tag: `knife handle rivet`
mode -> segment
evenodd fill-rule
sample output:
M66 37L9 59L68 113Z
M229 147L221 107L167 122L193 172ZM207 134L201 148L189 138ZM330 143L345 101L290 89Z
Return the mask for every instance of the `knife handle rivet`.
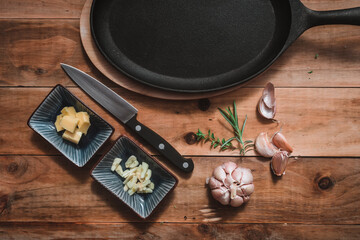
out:
M160 143L158 147L159 147L159 149L163 150L165 147L166 146L162 143Z
M141 132L141 126L140 125L136 125L135 130L139 132L140 130Z
M188 162L184 162L183 164L183 168L185 168L185 169L189 167L189 163Z

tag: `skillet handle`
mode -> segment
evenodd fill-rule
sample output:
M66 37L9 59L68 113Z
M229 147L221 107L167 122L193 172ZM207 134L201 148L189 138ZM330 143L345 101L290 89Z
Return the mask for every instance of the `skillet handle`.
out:
M308 21L311 27L322 25L335 24L357 25L360 25L360 7L356 7L358 8L353 8L340 10L326 11L316 11L312 10L308 11L309 16Z

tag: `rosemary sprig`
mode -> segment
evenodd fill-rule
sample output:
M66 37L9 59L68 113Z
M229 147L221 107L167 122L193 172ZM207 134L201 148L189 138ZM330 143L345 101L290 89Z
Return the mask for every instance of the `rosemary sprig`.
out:
M241 128L241 130L239 126L238 116L236 108L236 104L234 100L233 107L232 111L229 106L225 110L218 108L221 114L225 119L232 127L234 132L234 136L226 140L225 138L220 139L215 137L214 133L209 130L207 134L202 133L199 128L196 135L198 142L203 141L205 143L209 141L211 142L210 148L214 148L220 146L220 152L228 149L232 150L239 149L240 151L240 155L245 155L245 153L253 149L254 146L253 141L249 140L243 141L243 135L247 119L247 115L246 115ZM238 147L235 147L232 143L233 140L236 140L238 143Z
M202 133L200 129L199 128L197 133L196 134L198 143L199 142L203 140L204 142L205 143L209 141L211 142L210 148L214 148L214 149L220 146L220 151L226 150L229 149L235 149L231 142L235 137L233 137L227 140L223 138L223 139L220 140L218 137L216 139L214 134L209 130L207 134Z

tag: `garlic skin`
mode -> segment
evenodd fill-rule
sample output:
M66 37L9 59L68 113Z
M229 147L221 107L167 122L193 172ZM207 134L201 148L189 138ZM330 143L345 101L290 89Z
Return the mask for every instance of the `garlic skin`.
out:
M261 97L258 104L258 111L260 114L262 116L267 119L274 119L276 112L276 105L275 90L274 85L270 82L268 83L267 83L264 89Z
M287 151L289 154L293 152L293 149L287 141L285 137L282 133L278 132L273 136L272 141L275 146L281 150Z
M289 157L287 152L285 151L279 151L272 157L271 164L271 168L273 172L276 176L282 176L285 172L286 167L288 162Z
M269 141L267 133L263 132L259 134L255 141L255 148L256 150L261 156L269 158L273 157L273 155L279 150Z
M246 168L238 167L236 163L231 162L227 162L215 168L211 177L206 180L207 184L208 184L212 194L213 198L219 202L223 205L230 205L234 207L239 207L245 202L249 201L250 195L254 192L253 177L250 169Z
M263 91L263 95L262 96L263 101L268 108L272 108L276 105L275 94L275 90L274 85L270 82L268 82L265 87Z

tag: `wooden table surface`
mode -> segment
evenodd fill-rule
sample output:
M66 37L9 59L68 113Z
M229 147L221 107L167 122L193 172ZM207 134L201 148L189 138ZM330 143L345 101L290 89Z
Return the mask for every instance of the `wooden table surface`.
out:
M169 101L142 96L119 87L101 75L88 59L81 45L79 30L79 18L85 0L46 0L38 1L16 0L0 0L0 239L78 238L177 239L360 239L360 26L320 26L307 31L287 50L265 74L251 82L245 87L221 96L210 98L210 106L206 111L199 109L199 101ZM121 133L134 139L152 154L157 154L154 150L126 129L78 88L64 73L59 66L62 61L92 74L139 109L138 119L160 134L184 155L192 157L195 164L194 172L190 175L183 174L157 156L179 179L179 184L150 218L144 221L90 177L90 169ZM65 86L116 128L112 138L84 168L77 168L26 125L27 119L52 88L59 83ZM275 123L264 121L256 114L256 105L264 86L269 81L275 84L278 107L277 117L283 124L283 133L295 149L285 175L280 179L274 178L270 171L268 160L257 156L255 152L249 152L246 157L240 158L238 152L210 150L208 145L196 144L188 145L184 138L187 133L211 129L218 135L228 137L232 134L216 108L229 106L235 99L240 119L248 115L245 138L253 139L261 132L274 133L280 127ZM237 209L222 206L211 198L205 184L206 177L210 176L214 167L227 161L233 161L252 170L254 177L255 191L249 203ZM302 0L305 5L316 10L340 9L360 6L360 0Z

